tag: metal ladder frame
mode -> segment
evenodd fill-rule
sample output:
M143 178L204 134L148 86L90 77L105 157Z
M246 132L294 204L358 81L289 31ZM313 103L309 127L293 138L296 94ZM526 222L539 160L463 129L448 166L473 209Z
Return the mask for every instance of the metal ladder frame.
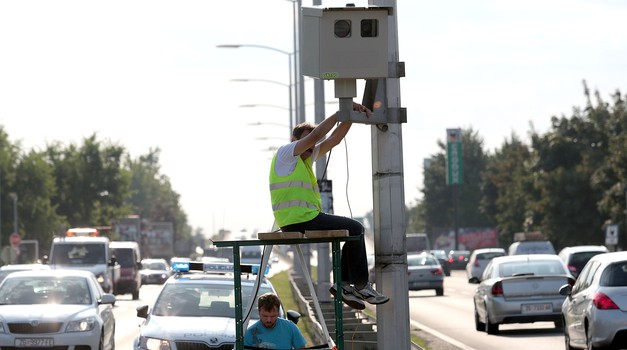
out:
M214 241L213 244L217 247L233 247L233 253L235 304L236 337L235 350L244 350L244 326L242 298L240 255L240 247L247 246L297 245L297 250L300 256L301 262L305 262L299 244L332 243L332 251L333 277L337 293L334 301L336 333L336 345L338 350L344 350L343 317L342 313L341 264L341 242L355 240L359 240L360 236L342 236L340 237L296 238L285 238L254 240L222 241ZM309 271L305 271L305 276L309 285L311 293L314 299L316 310L322 320L321 324L326 327L315 291L313 285ZM259 273L265 272L265 262L267 262L267 257L264 253L264 266L260 266ZM328 336L328 330L324 332Z

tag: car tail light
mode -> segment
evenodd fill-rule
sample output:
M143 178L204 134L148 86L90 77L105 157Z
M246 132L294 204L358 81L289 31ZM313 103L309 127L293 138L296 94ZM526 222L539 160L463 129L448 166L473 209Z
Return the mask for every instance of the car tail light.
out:
M448 259L449 263L452 263L454 260L452 257Z
M572 265L569 265L567 266L569 270L573 275L577 273L578 271L577 267L576 267Z
M503 282L499 281L492 286L491 293L494 296L503 295L503 290L502 283Z
M432 275L437 276L441 276L443 273L441 269L435 269L431 271Z
M479 260L475 260L474 265L476 267L480 267L480 265L478 261Z
M606 295L600 292L595 292L592 301L596 308L600 310L619 309L617 305Z

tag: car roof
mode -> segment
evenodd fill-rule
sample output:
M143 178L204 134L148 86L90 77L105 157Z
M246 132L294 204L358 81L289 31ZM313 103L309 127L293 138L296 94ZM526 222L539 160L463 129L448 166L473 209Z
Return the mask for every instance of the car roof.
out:
M84 242L85 243L100 243L104 242L108 243L111 241L106 237L84 237L81 236L77 237L58 237L54 238L53 242L56 244L61 244L65 242L68 243Z
M473 253L477 253L496 252L501 252L505 253L505 249L503 248L481 248L473 250Z
M92 272L84 270L68 269L53 269L51 270L31 270L17 271L10 274L5 278L30 277L72 277L72 276L88 278L94 275Z
M19 270L17 271L26 270L49 270L51 266L44 264L40 264L34 263L32 264L15 264L5 265L0 267L0 271L10 271Z
M627 251L622 251L620 252L611 252L595 255L591 260L599 261L603 263L611 263L619 261L623 261L627 260Z
M607 247L600 245L582 245L580 246L572 246L563 248L560 252L560 254L565 253L589 252L591 251L594 252L598 251L601 252L608 252L608 251Z
M509 255L498 257L493 258L492 260L495 264L498 263L516 261L522 261L549 260L553 260L562 261L557 255L553 254L522 254L518 255Z

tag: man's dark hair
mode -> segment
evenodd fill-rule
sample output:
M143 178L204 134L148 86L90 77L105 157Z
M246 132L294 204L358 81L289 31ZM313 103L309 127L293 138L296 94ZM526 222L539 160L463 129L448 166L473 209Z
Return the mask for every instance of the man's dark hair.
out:
M258 298L258 308L259 310L272 311L276 306L277 310L280 310L280 306L281 304L280 300L276 294L269 292L262 295Z
M292 134L292 136L299 140L304 131L308 131L310 132L317 126L309 122L305 122L299 124L294 127Z

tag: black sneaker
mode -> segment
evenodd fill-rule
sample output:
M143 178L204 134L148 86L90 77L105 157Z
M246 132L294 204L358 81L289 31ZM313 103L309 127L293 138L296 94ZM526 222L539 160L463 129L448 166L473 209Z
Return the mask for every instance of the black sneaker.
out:
M389 301L389 297L386 296L380 293L373 288L372 287L371 283L367 283L362 289L358 289L353 286L350 291L346 291L346 293L350 293L355 296L371 304L383 304Z
M351 293L346 291L342 285L342 301L348 305L350 307L354 309L361 310L365 309L365 304L356 296ZM329 291L333 296L334 297L336 297L337 292L336 291L336 287L334 283L330 288Z

